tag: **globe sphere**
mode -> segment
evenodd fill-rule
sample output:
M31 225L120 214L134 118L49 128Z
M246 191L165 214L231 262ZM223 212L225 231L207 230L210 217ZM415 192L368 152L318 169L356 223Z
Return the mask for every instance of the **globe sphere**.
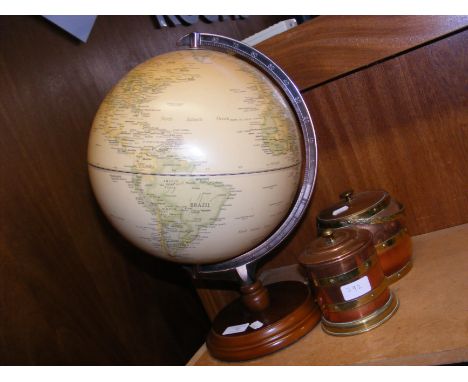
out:
M122 78L104 99L95 117L90 134L88 149L88 167L91 184L97 200L105 215L120 233L138 247L151 254L170 261L192 264L214 263L235 257L253 248L270 236L289 213L297 192L301 176L301 133L294 114L284 95L261 70L229 54L209 50L195 49L177 51L157 56L139 65Z

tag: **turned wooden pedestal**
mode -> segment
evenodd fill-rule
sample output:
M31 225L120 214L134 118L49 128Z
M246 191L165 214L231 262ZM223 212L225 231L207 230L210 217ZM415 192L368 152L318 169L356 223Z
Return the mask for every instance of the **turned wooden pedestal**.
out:
M291 344L309 332L320 320L320 310L313 300L308 287L303 283L295 281L280 282L264 287L260 281L256 281L254 284L241 287L242 296L224 308L215 319L207 340L207 346L212 356L225 361L239 361L253 359L274 352Z

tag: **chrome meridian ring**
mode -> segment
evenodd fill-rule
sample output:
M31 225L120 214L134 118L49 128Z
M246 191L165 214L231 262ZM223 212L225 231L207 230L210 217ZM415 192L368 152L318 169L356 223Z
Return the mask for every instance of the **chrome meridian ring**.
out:
M294 110L297 120L300 124L303 136L305 156L304 173L301 187L294 205L288 216L272 235L256 247L247 252L232 259L214 264L200 265L193 266L193 277L210 278L221 272L228 272L236 269L242 280L247 281L248 276L242 277L242 268L248 275L249 271L247 266L254 263L277 247L294 229L302 217L310 201L316 178L317 166L317 149L315 132L309 112L299 90L283 70L265 55L252 47L236 40L222 36L211 34L194 32L186 35L179 40L176 45L193 49L208 49L233 54L259 68L282 89Z

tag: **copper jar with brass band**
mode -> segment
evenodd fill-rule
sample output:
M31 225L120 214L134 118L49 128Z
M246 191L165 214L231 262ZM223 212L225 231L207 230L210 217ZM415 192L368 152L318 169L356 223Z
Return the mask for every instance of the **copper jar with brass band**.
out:
M366 229L373 234L373 242L378 255L384 273L390 283L395 282L409 272L412 266L412 243L405 224L404 211L404 206L393 198L385 190L372 190L355 193L351 190L340 194L341 201L330 207L321 211L317 218L317 226L319 234L325 229L334 229L352 226Z
M322 312L322 327L325 332L335 335L352 335L370 330L382 324L394 314L398 307L398 301L395 295L388 289L388 281L383 272L372 239L372 234L368 230L353 228L344 228L335 230L326 229L322 232L322 236L314 240L298 258L299 263L305 268L314 290L317 302Z

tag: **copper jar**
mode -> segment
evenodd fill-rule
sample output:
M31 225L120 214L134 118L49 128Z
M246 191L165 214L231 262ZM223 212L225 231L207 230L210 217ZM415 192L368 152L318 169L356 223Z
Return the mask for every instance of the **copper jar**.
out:
M306 270L314 289L317 302L322 312L322 327L325 332L335 335L352 335L370 330L380 325L391 317L398 308L398 301L395 295L388 289L388 281L383 272L372 239L372 233L366 229L348 228L334 230L327 229L322 232L322 236L314 240L299 257L299 262Z
M391 283L403 277L412 268L412 247L411 238L407 231L404 219L404 206L393 198L385 190L374 190L355 193L351 190L340 194L341 201L330 207L320 212L317 218L318 233L328 228L334 229L342 227L353 226L369 230L373 235L373 242L379 258L384 273Z

